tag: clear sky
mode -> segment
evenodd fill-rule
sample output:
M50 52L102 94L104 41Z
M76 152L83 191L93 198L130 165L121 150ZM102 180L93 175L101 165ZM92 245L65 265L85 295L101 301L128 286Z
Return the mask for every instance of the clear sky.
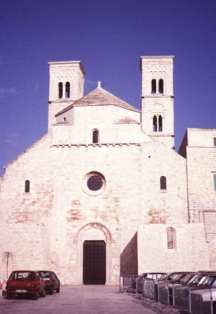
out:
M141 89L140 56L161 55L174 55L174 74L175 138L176 149L177 151L187 128L216 128L216 8L216 0L1 0L0 15L0 175L4 173L3 167L11 161L31 145L47 133L47 116L49 77L48 61L66 61L81 60L86 71L85 84L85 94L96 88L99 80L102 87L140 110Z

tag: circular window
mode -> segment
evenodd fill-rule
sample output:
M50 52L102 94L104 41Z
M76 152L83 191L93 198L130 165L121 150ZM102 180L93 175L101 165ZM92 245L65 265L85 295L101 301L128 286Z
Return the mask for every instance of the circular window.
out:
M84 178L82 184L82 188L84 191L85 192L90 195L98 195L104 191L105 187L105 180L104 176L100 173L96 172L89 172Z
M103 185L103 182L100 176L99 176L93 175L95 176L92 176L88 179L87 184L88 188L92 191L96 191L100 190Z

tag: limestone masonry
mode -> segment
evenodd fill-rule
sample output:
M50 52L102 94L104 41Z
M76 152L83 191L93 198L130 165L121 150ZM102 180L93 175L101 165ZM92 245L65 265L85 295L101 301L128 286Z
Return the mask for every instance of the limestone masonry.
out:
M5 174L0 178L0 254L2 262L0 266L0 278L5 278L14 269L49 269L55 271L63 284L95 284L118 285L120 275L139 274L143 272L157 271L168 272L180 270L191 271L216 269L216 129L187 129L179 151L175 153L173 74L174 56L143 57L139 58L142 77L141 102L141 111L103 89L100 85L87 95L83 95L85 71L80 61L49 62L50 78L48 113L48 133L6 166Z

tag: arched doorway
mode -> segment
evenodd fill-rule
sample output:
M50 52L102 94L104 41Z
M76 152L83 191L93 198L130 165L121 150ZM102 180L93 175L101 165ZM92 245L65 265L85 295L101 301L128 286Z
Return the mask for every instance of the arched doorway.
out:
M77 245L77 284L110 284L111 280L110 278L111 270L111 255L110 250L112 240L111 235L108 229L103 225L99 223L89 223L81 228L75 237L74 241ZM97 266L101 268L101 276L95 276L94 270ZM84 269L88 263L88 259L92 259L91 264L91 268L84 270ZM98 259L104 260L99 262ZM85 250L89 252L87 254Z
M105 241L101 240L97 241L87 240L83 242L83 283L87 285L87 284L94 285L104 285L106 282L106 245Z

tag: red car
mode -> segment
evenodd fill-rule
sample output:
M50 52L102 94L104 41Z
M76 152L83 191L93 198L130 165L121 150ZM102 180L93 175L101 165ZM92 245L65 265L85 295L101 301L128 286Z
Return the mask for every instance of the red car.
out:
M6 285L7 297L9 299L13 297L11 296L19 296L23 295L28 296L32 296L34 300L38 300L38 296L46 297L45 283L39 273L35 271L29 270L17 270L12 272L8 280Z

